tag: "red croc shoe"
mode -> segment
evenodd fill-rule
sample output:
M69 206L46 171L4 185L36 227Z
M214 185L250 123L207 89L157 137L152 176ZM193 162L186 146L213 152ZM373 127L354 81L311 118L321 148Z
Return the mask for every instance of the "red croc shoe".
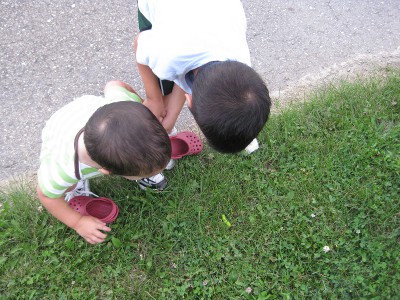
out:
M99 197L97 198L85 196L77 196L72 199L68 202L71 207L72 208L77 211L82 215L87 216L92 216L97 218L105 223L110 223L114 221L117 217L119 213L118 206L111 199Z
M183 156L192 155L200 153L203 149L203 145L201 140L198 135L192 132L187 131L183 131L174 136L170 136L171 145L172 149L172 153L171 158L174 159L179 159L183 157Z

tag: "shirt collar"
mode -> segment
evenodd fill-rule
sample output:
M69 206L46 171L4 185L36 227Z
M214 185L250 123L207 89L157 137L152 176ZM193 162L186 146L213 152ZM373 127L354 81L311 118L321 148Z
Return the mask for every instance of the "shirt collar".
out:
M192 90L193 85L196 75L194 74L194 70L192 70L185 74L185 80L187 84L190 88ZM198 72L200 72L205 69L211 66L223 62L221 61L211 61L198 68Z

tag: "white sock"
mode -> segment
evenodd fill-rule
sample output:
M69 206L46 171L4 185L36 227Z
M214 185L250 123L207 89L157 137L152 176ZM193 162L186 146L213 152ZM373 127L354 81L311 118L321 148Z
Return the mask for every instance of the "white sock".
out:
M250 154L258 149L259 149L259 145L257 139L255 138L245 149L245 151L249 154Z
M176 160L171 159L170 160L166 167L165 168L166 170L170 170L174 167L176 162L174 161ZM171 136L176 136L178 132L177 131L176 127L174 126L170 133L168 134L171 138Z

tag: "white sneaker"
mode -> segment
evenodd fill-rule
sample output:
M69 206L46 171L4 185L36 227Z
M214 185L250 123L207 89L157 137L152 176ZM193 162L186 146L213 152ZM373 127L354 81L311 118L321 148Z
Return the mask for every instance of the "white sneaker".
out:
M75 197L80 196L88 196L93 195L97 197L99 197L98 196L90 191L90 186L89 181L88 179L85 179L78 181L75 188L71 191L66 193L64 197L65 201L69 201Z
M259 149L259 145L257 139L255 138L245 149L245 151L249 154L250 154L258 149Z
M160 173L158 174L148 178L143 178L139 180L137 180L137 182L139 186L142 190L146 190L147 188L151 188L151 189L160 191L164 189L167 185L167 180L163 173Z

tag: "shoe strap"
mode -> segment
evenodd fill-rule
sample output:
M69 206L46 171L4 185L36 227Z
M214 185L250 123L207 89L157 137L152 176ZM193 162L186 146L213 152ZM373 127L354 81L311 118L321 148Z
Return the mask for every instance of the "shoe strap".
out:
M81 196L87 196L92 195L98 198L100 197L96 194L90 191L82 193L81 193L78 195L74 195L75 190L74 192L74 190L65 194L64 198L67 202L74 198L74 197Z

